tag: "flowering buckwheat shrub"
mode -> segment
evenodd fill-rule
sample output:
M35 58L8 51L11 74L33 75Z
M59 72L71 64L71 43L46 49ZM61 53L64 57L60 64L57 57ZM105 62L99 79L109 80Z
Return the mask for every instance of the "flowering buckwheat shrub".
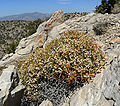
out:
M103 52L101 51L101 47L97 46L96 42L95 44L95 40L92 36L82 33L81 33L78 31L70 31L63 33L60 39L56 39L51 42L52 43L47 44L45 49L35 49L31 56L25 60L18 63L18 66L21 77L23 81L23 83L26 87L27 94L31 94L34 97L33 95L41 95L37 93L36 94L37 87L39 83L38 80L41 76L45 78L46 79L52 80L53 79L57 80L60 82L64 81L65 82L69 85L70 83L77 82L82 83L91 81L96 75L96 74L100 72L103 67L105 63L105 56Z

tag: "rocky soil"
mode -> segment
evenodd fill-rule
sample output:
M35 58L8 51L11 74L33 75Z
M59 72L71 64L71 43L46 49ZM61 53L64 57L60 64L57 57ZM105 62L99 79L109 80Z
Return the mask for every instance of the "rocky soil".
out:
M103 72L102 72L96 76L94 80L88 84L86 84L82 87L79 87L71 92L67 90L62 89L58 87L54 89L54 85L49 85L45 80L44 82L39 88L45 90L45 94L43 100L47 99L41 103L40 106L60 106L113 106L120 106L120 52L120 14L102 14L90 13L84 16L75 17L71 19L64 21L64 14L61 10L56 12L55 12L51 18L47 21L38 26L37 32L30 36L21 40L14 54L8 54L5 56L0 60L0 64L1 70L3 70L1 75L0 78L4 77L4 72L7 72L4 70L8 70L9 75L8 76L11 76L11 70L14 72L13 70L13 66L15 66L16 61L22 59L20 58L25 58L30 54L31 54L34 49L38 47L44 49L44 48L48 42L50 42L56 38L59 38L62 33L68 30L77 30L93 35L96 40L97 44L101 46L103 51L106 55L107 59L106 67ZM13 98L9 99L8 97L14 97L12 96L13 94L15 99L19 96L19 92L23 91L22 85L20 81L18 81L16 85L20 84L19 90L15 85L11 90L11 84L9 88L5 87L16 79L14 78L13 77L10 81L8 77L8 80L2 81L0 83L0 105L6 106L5 105L7 102L9 105L9 100L14 100ZM12 70L10 65L13 65ZM15 77L19 79L18 75ZM32 102L31 103L31 105L35 105ZM43 86L44 86L44 88L40 88ZM8 69L3 69L3 68L7 68ZM15 106L14 104L11 106ZM2 85L5 84L4 86ZM63 98L60 97L65 97Z

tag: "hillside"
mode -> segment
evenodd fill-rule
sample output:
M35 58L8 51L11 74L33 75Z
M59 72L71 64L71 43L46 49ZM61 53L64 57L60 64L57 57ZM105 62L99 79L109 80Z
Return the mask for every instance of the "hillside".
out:
M0 21L0 60L5 54L10 53L14 53L16 48L16 47L21 39L26 37L36 32L36 30L39 25L40 24L44 21L40 19L33 21L14 20L12 21Z
M0 58L1 58L6 54L8 53L7 49L11 43L12 45L14 41L14 44L17 44L19 40L23 38L24 36L25 38L25 36L29 30L26 29L26 28L29 24L31 22L27 21L1 21L0 24Z
M79 15L74 17L65 19L65 15L62 10L59 10L54 13L50 19L46 21L39 25L35 33L25 38L21 39L14 53L5 55L0 61L0 68L1 72L0 81L0 105L15 106L17 105L22 106L29 106L33 105L38 106L46 106L44 105L53 106L120 106L120 89L120 44L120 14L105 14L89 13L83 16Z
M8 21L13 20L20 20L33 21L39 19L39 18L44 20L48 18L47 17L49 18L51 15L52 14L47 14L35 12L31 13L27 13L15 15L6 16L4 17L0 17L0 21L3 21L10 20Z

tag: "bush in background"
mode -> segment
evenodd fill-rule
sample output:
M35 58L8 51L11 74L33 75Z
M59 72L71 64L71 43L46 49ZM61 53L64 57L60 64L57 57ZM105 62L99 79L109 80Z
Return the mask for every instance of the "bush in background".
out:
M13 42L9 44L6 49L6 53L9 53L7 54L11 53L15 53L16 47L18 46L19 42Z
M104 34L107 30L109 25L109 22L100 22L96 24L93 26L93 29L96 35L100 35Z
M112 12L116 13L119 13L120 11L120 7L118 5L120 5L119 2L119 0L101 0L101 5L97 6L96 5L96 9L95 12L98 13L103 13L101 14L108 13L114 13ZM117 10L117 11L114 10L118 9ZM117 4L117 7L116 6ZM119 7L119 10L118 8Z

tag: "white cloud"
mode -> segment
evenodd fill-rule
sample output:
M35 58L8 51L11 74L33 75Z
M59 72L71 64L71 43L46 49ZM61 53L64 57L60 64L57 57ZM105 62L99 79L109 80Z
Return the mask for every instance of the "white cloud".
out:
M61 4L71 4L71 1L69 0L59 0L58 3Z

